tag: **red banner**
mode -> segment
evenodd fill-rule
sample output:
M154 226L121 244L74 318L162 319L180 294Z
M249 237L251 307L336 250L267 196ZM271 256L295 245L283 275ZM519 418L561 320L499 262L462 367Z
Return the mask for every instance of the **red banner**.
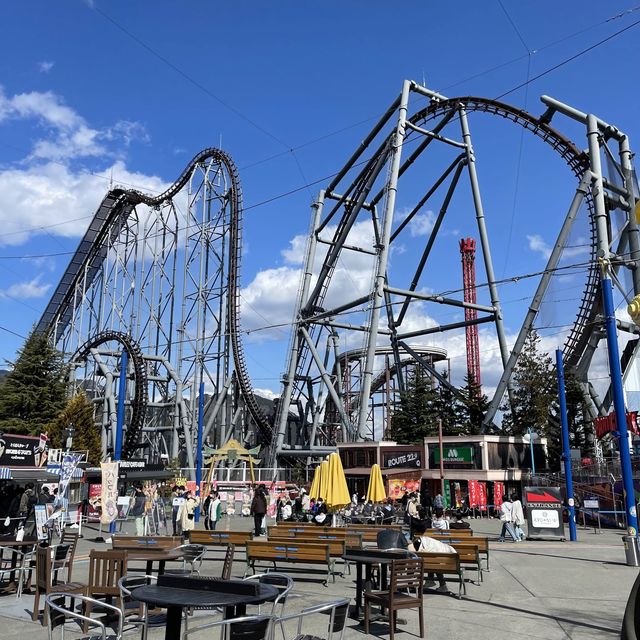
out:
M613 431L617 431L616 416L615 412L614 412L607 416L595 418L594 423L597 438L599 439L603 438L606 434ZM640 435L640 431L638 427L638 419L637 421L638 412L626 412L626 419L628 430L637 435Z
M479 485L478 481L474 480L468 480L469 500L469 507L474 508L479 504Z
M494 489L493 496L494 496L493 501L495 507L499 507L502 505L504 494L504 484L500 482L494 482L493 491Z
M486 482L478 482L478 504L480 511L485 511L487 507L487 493Z

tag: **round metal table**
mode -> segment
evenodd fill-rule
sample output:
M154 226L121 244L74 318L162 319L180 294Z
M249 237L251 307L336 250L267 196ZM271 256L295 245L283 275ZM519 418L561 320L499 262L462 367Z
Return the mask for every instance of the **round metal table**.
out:
M229 619L246 615L246 606L252 604L259 604L274 600L278 595L279 591L276 586L255 582L258 589L258 595L231 593L227 591L219 591L192 589L184 589L154 584L142 586L131 590L132 597L154 607L167 608L167 619L165 635L165 640L174 640L181 637L182 609L187 608L199 608L206 609L218 607L225 609L225 618ZM220 581L219 585L222 590L225 584L241 583L246 584L241 581Z

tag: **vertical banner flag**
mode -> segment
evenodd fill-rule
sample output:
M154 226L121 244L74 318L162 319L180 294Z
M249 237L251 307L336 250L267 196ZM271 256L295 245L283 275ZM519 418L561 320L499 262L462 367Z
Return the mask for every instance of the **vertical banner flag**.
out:
M469 502L469 507L476 508L479 502L479 494L478 481L474 480L468 480Z
M451 491L450 482L445 480L444 485L444 492L443 499L444 497L445 508L449 508L452 503L451 496Z
M109 524L116 519L118 512L117 502L118 492L117 483L118 485L118 474L119 462L109 462L107 463L101 463L102 476L101 487L101 502L102 508L100 520L101 524Z
M493 499L494 507L498 508L502 505L504 494L504 484L500 482L494 482L494 486L493 493L494 498Z
M64 455L60 471L60 476L58 488L58 501L62 502L65 497L69 482L71 479L81 457L80 455L68 454Z
M478 504L480 511L485 511L487 504L487 499L486 482L478 482Z

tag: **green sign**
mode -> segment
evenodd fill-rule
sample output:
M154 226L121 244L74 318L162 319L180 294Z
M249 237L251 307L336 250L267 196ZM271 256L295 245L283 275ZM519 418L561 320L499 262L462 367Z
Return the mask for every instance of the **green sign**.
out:
M450 463L472 463L473 459L473 448L465 446L447 446L443 448L443 461L445 464ZM439 464L440 461L440 452L439 448L434 448L434 461Z
M445 480L444 485L444 496L443 496L445 504L445 508L449 508L450 507L452 503L451 496L451 491L450 482Z

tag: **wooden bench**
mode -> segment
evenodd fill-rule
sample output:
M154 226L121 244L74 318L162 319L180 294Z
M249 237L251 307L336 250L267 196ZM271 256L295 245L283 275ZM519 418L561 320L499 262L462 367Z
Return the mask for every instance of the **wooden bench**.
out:
M353 538L351 540L348 534L344 539L332 538L330 533L328 537L298 536L294 538L284 535L279 536L275 535L269 535L268 542L276 542L280 544L293 543L302 545L315 544L329 544L330 548L330 557L337 559L341 558L345 555L347 548L362 548L361 542L362 538L357 534L352 534ZM350 575L350 568L349 563L345 561L344 566Z
M457 575L459 582L459 589L458 598L461 599L463 592L466 596L466 587L464 579L464 568L461 566L459 554L448 553L418 552L417 554L422 560L425 573L437 573L445 575Z
M465 544L473 544L477 546L480 556L485 558L486 564L486 570L489 571L489 541L488 537L482 536L456 535L460 532L457 530L450 530L438 535L434 533L427 533L424 535L438 539L449 544L454 544L457 542Z
M333 541L325 543L301 543L287 541L273 541L253 540L248 542L246 547L247 553L247 566L245 577L251 570L254 574L256 562L263 561L271 562L277 571L277 563L319 564L327 567L327 574L324 583L326 587L330 576L335 583L335 558L344 555L345 549L343 541Z
M478 545L473 543L469 543L465 540L464 542L459 542L451 543L451 546L455 549L459 556L461 565L465 567L473 567L478 573L478 583L483 582L482 568Z
M352 533L361 533L363 542L370 543L377 543L377 535L379 531L387 529L402 531L402 525L350 525L347 527L321 527L312 523L294 523L290 524L284 523L280 523L273 529L292 531L300 533L311 530L318 531L325 533L337 533L346 531Z
M140 536L118 535L112 535L112 548L122 550L142 550L146 551L161 550L166 550L173 549L183 544L182 537L164 536Z
M359 532L353 532L347 529L331 529L330 531L323 529L303 528L289 529L276 526L268 526L268 539L276 538L303 539L308 542L318 541L319 542L324 542L328 540L342 540L346 542L346 546L359 548L362 546L363 534Z
M252 540L252 533L249 531L227 531L205 530L193 530L189 532L189 542L193 544L199 544L207 546L226 546L233 543L237 547L245 547L248 542Z
M432 528L426 530L424 535L431 537L438 535L448 535L473 536L473 532L472 529L448 529L444 530L442 529Z

